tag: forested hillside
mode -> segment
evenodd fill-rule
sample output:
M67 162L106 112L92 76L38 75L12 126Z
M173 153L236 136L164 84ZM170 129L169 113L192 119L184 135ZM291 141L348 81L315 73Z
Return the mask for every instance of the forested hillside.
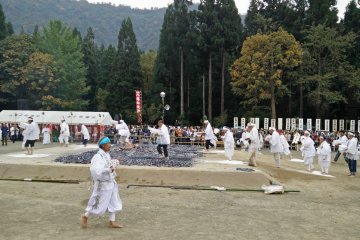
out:
M92 27L95 35L95 42L99 44L107 44L117 45L117 37L122 21L129 16L133 23L134 31L136 35L139 48L144 51L158 48L160 31L162 24L164 15L166 8L148 10L132 9L126 6L115 6L108 4L91 4L84 0L79 1L71 0L0 0L2 6L8 20L12 23L15 33L19 33L23 30L26 33L33 33L35 25L43 26L47 25L50 20L60 20L72 27L76 27L81 33L83 37L86 33L88 27Z

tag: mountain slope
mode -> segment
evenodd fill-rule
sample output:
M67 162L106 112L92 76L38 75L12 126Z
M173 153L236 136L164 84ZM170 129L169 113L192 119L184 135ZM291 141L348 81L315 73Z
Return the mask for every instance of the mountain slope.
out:
M158 47L160 32L166 8L154 9L149 10L135 9L125 6L115 6L108 4L91 4L84 0L77 1L71 0L0 0L3 10L8 21L12 23L16 33L19 33L23 28L26 33L32 33L34 29L35 25L43 26L48 24L49 20L57 19L61 20L70 26L75 27L81 32L82 36L86 35L87 28L91 26L95 34L95 39L98 44L102 43L106 45L110 44L117 45L117 38L121 23L125 18L130 17L132 21L134 30L139 48L143 50L157 49Z

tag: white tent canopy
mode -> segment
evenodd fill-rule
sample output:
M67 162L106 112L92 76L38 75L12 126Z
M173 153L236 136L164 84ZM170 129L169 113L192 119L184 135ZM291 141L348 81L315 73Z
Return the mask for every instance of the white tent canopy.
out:
M70 125L82 124L87 125L111 125L113 120L111 116L108 112L87 112L63 111L42 111L20 110L4 110L0 112L0 123L22 123L27 122L27 117L33 117L34 121L39 124L60 124L62 119L64 119Z

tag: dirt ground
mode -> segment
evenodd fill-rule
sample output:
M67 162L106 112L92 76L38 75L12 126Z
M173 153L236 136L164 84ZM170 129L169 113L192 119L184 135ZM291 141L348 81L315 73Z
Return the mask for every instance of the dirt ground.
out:
M288 193L281 195L266 195L260 192L227 192L188 190L176 190L164 188L145 188L137 187L127 188L122 183L120 191L124 209L116 218L126 227L122 229L107 229L107 216L91 218L88 229L80 229L79 218L89 198L88 183L72 184L0 181L0 239L102 239L160 240L179 239L196 240L227 239L360 239L360 175L354 178L347 177L347 169L343 159L338 163L331 166L330 173L334 178L315 176L302 172L304 165L283 160L282 169L274 169L272 156L265 150L259 157L259 168L285 185L287 189L298 189L300 193ZM246 153L236 152L237 158L246 158ZM207 159L217 158L217 155L206 155Z

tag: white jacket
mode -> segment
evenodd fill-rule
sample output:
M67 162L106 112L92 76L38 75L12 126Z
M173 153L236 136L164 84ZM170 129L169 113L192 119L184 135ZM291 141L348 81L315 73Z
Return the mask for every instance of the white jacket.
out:
M235 142L233 136L233 134L229 129L222 138L223 139L224 147L225 149L229 148L230 149L235 147Z
M270 146L270 151L273 153L282 153L284 152L284 148L281 142L280 136L278 132L277 131L273 131L273 133L271 135L270 142L269 140Z
M112 172L111 168L112 164L110 154L105 152L101 149L99 149L99 151L95 154L91 160L91 164L90 171L92 178L94 182L94 189L98 189L100 183L100 190L109 190L113 188L115 182L116 172L114 171Z
M323 141L317 149L317 153L319 161L325 161L330 162L331 160L331 148L329 143L325 141Z
M351 160L358 160L358 152L357 147L358 143L357 138L353 137L348 141L346 152L346 157Z
M121 123L116 125L116 129L117 129L120 136L124 136L128 137L130 136L130 132L128 127L126 123L124 122Z
M314 146L314 142L311 138L310 136L309 136L305 138L302 146L300 150L302 151L303 155L305 158L310 157L314 157L316 153L316 150Z
M85 125L81 125L81 133L83 134L83 138L89 140L90 138L89 132L86 126Z
M35 122L31 122L33 123L27 125L25 133L26 134L25 139L30 140L35 140L39 139L39 137L40 131L38 126Z
M215 135L214 135L212 127L210 123L207 123L207 125L205 131L205 140L213 140L215 137Z
M166 125L164 124L162 124L161 128L157 129L159 130L158 133L159 137L158 138L158 144L161 144L166 145L170 144L170 137L168 129Z
M67 136L71 135L70 134L70 132L68 124L66 122L62 122L60 125L60 135Z
M258 130L257 130L254 126L250 132L249 137L249 138L251 142L250 143L250 148L257 149L260 147L260 142Z

